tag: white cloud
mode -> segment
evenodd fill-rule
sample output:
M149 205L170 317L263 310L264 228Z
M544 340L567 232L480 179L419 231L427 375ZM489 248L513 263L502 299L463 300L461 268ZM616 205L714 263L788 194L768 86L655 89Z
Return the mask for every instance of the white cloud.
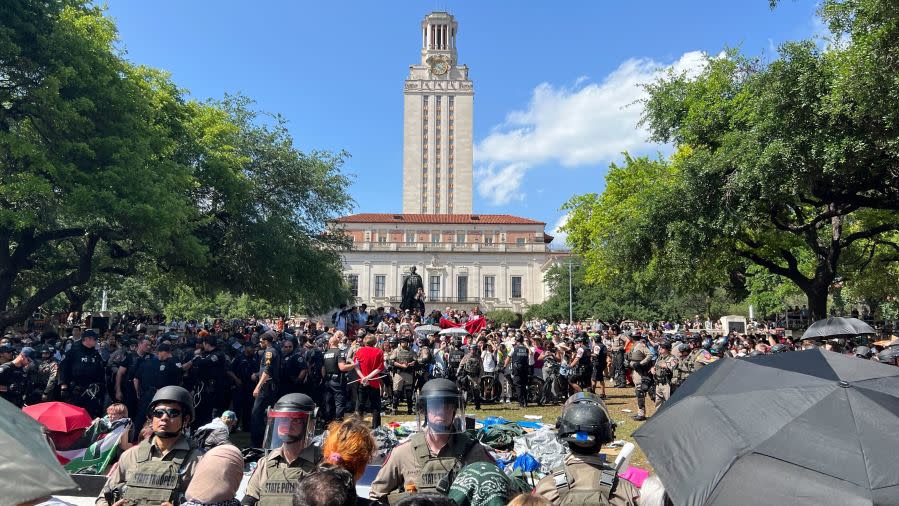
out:
M561 249L568 248L567 239L567 233L563 232L560 230L568 221L570 213L566 213L559 218L553 227L550 233L554 238L551 244L551 248L556 249Z
M598 83L589 83L582 77L571 87L543 83L536 87L526 109L510 112L503 124L499 125L475 147L475 178L481 196L493 205L501 205L524 197L519 190L526 171L543 164L553 163L568 167L578 167L611 160L624 151L641 151L654 146L647 141L648 132L637 124L642 111L638 101L646 96L642 85L652 81L670 68L695 76L705 65L705 53L694 51L686 53L673 63L665 64L648 59L629 59Z

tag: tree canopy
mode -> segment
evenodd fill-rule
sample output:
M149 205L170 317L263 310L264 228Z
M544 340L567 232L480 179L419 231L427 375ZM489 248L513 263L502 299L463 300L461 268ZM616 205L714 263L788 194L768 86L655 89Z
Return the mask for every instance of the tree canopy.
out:
M610 168L604 194L575 197L565 206L572 212L566 228L575 251L586 258L588 280L602 284L631 283L640 288L661 284L679 292L724 287L738 299L748 296L747 277L769 274L788 281L806 295L812 317L825 317L828 294L838 284L859 290L899 261L899 99L899 14L893 2L873 0L844 1L827 0L818 11L831 30L832 39L822 47L813 40L782 44L779 58L767 63L732 50L722 57L709 58L699 76L671 73L648 85L643 120L655 141L673 143L677 151L669 160L626 157L622 165ZM748 283L759 290L765 283Z
M340 275L339 237L325 229L328 220L348 210L353 203L347 193L348 179L339 172L346 153L302 152L295 147L282 118L258 114L249 98L228 96L218 101L194 101L163 72L126 61L119 49L115 26L101 9L84 0L12 1L0 5L0 198L0 309L0 327L22 320L53 297L87 285L95 275L140 276L152 272L210 295L225 290L316 309L329 307L346 295Z

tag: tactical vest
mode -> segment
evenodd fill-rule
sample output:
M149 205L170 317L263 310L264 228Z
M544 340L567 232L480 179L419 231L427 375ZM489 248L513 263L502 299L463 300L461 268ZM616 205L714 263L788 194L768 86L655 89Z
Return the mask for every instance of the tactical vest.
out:
M700 368L704 365L697 362L697 358L703 349L701 348L692 349L687 357L684 361L685 369L691 373Z
M577 488L572 488L573 478L568 472L567 466L563 466L554 470L552 474L559 496L558 504L567 506L580 505L611 505L611 498L617 483L617 477L614 469L602 468L600 481L597 486L583 489Z
M635 345L628 354L628 360L636 362L639 362L646 358L646 354L640 346Z
M299 467L279 467L277 459L266 459L266 481L262 484L258 506L293 506L293 496L299 481L305 476L313 473L316 469L316 464L298 458ZM317 455L315 460L319 460Z
M437 457L431 456L424 433L420 432L411 437L412 449L421 469L420 476L421 482L415 484L417 492L437 492L445 495L448 491L458 472L461 468L465 457L478 442L466 434L456 434L453 438L453 446L449 457Z
M394 361L401 363L411 363L415 361L415 355L411 349L407 349L399 348L396 352ZM412 372L407 370L402 370L405 372Z
M338 364L341 352L340 352L339 348L329 348L324 354L324 360L323 362L326 374L331 375L335 374L339 374L342 372L339 369Z
M655 372L655 378L658 383L664 385L671 383L673 383L674 371L671 367L673 357L669 356L665 357L661 357L656 361ZM664 364L668 366L667 368L663 367L659 367L659 364Z
M457 348L453 348L449 353L447 359L447 371L448 377L452 378L456 378L456 373L461 362L464 357L464 352Z
M523 373L529 366L528 357L529 353L527 348L518 344L513 349L511 357L511 362L512 368L515 373Z
M144 441L137 447L137 466L126 473L126 486L124 491L123 498L128 500L129 505L136 505L157 506L165 502L180 504L185 462L195 448L191 443L191 450L171 450L172 460L151 460L151 445L150 441Z
M577 367L578 374L581 375L590 367L592 359L590 350L585 346L581 346L582 353L580 359L578 360Z
M481 366L480 358L473 355L471 355L463 368L466 374L470 376L477 376L480 374Z

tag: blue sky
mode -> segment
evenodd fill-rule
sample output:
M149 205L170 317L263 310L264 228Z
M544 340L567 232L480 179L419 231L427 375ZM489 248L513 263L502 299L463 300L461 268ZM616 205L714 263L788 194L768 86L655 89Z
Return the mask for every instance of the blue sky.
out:
M564 217L559 207L574 194L601 191L608 163L618 160L623 149L640 155L667 151L665 146L648 144L645 132L637 128L639 85L667 66L695 70L701 52L716 54L729 46L768 59L776 58L776 46L783 41L806 38L821 32L812 0L785 0L772 12L766 0L508 2L458 1L322 2L278 1L154 1L108 0L108 12L115 20L130 61L164 69L196 98L218 98L237 91L255 99L261 110L283 114L300 149L347 150L352 156L345 169L356 177L351 190L358 212L397 212L401 211L402 145L402 88L410 64L419 62L420 20L431 10L448 10L459 21L459 62L468 65L475 88L475 212L514 214L544 221L550 234Z

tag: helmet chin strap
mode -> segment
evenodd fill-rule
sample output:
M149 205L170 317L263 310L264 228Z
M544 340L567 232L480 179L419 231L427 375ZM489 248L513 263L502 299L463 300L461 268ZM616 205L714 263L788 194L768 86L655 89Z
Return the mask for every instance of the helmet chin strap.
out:
M154 435L159 438L166 439L173 438L178 436L182 433L180 432L160 431L154 431Z

